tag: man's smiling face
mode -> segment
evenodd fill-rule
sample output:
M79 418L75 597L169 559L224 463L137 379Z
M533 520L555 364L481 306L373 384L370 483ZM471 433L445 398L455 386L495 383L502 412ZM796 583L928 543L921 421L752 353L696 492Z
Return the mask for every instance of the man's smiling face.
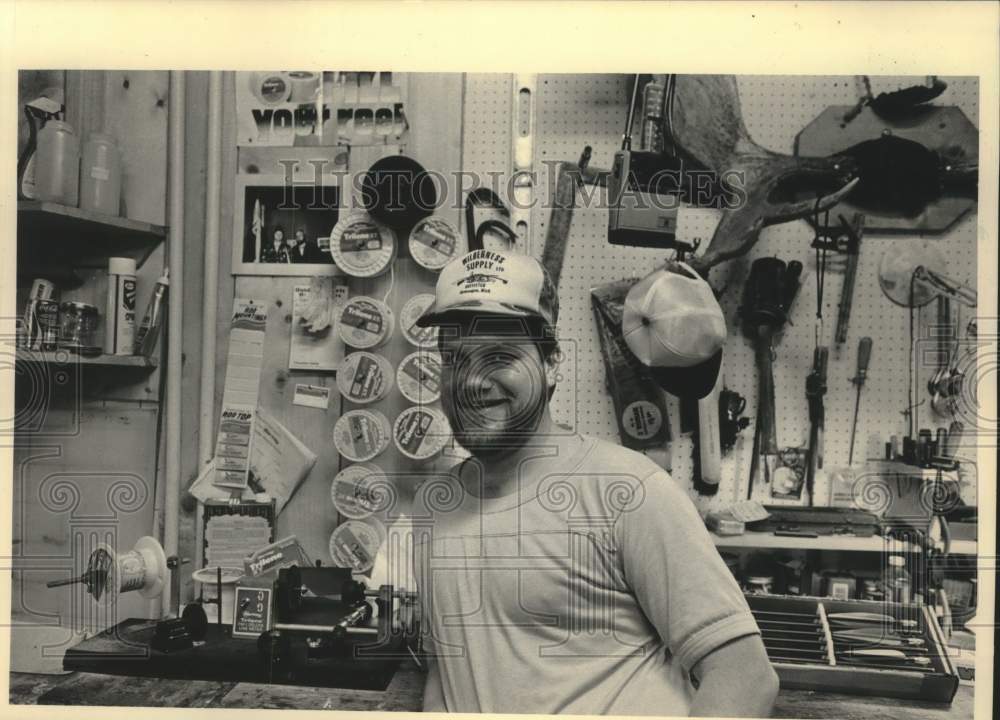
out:
M479 318L474 322L464 319L452 326L442 327L439 337L439 347L442 357L442 406L449 420L456 439L466 450L478 457L500 456L520 448L535 434L547 403L546 364L538 347L519 318Z

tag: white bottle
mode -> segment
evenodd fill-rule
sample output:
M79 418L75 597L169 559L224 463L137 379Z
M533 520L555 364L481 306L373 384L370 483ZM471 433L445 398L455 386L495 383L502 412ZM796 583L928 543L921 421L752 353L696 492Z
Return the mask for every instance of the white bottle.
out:
M105 353L112 355L132 355L134 351L134 344L136 309L136 265L134 259L113 257L109 259L107 305L105 323Z
M79 205L81 209L94 211L118 217L121 189L121 162L118 148L113 137L103 133L91 133L83 147L80 174L80 192Z
M79 141L71 125L63 121L51 120L39 131L37 149L35 155L35 195L38 200L54 202L71 207L77 207L79 195L79 174L80 154Z

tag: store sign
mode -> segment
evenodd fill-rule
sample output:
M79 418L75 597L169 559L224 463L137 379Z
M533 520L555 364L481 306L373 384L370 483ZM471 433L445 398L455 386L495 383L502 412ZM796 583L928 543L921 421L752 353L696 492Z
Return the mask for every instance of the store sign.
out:
M376 145L402 142L408 130L406 114L406 84L402 75L382 72L350 72L265 71L236 73L236 101L238 144L244 146L290 147L295 146Z

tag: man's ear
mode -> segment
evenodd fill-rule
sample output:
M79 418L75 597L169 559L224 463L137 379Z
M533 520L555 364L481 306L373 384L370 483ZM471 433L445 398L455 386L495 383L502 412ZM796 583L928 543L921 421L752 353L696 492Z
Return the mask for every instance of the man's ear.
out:
M545 374L547 387L551 391L557 385L558 379L558 365L555 359L555 353L545 361Z

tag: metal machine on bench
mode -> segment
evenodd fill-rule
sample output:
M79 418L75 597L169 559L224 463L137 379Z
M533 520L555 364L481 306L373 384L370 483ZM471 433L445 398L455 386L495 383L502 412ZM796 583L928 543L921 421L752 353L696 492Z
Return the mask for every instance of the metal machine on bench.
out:
M255 682L271 682L384 690L401 658L411 657L419 634L415 594L386 584L372 590L351 577L351 569L336 567L301 567L292 565L256 576L245 576L237 582L232 625L208 622L201 602L189 603L179 617L156 620L128 618L66 651L64 669L122 675ZM121 594L136 591L149 600L164 593L168 568L176 607L180 607L180 567L186 561L175 556L167 557L154 537L143 537L131 551L120 553L104 545L91 552L85 571L77 577L49 582L50 587L83 584L93 601L113 606Z

